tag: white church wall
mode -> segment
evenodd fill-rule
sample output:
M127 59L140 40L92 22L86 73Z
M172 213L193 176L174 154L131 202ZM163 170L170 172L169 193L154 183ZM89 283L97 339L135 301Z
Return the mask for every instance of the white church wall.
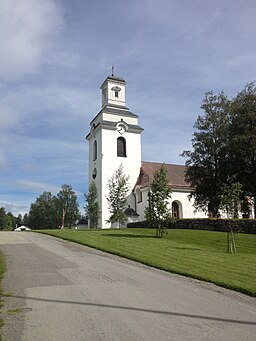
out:
M106 121L112 122L116 122L116 123L121 121L121 119L129 125L138 125L138 118L134 117L125 117L114 115L108 114L110 113L104 113L103 111L102 115L102 119Z
M98 114L95 118L93 122L94 126L96 126L102 121L103 113L99 113L101 114Z
M171 213L172 204L174 201L178 203L179 207L180 218L207 218L207 213L199 211L195 211L195 209L193 205L194 203L194 199L192 198L189 200L188 196L190 192L184 192L178 191L173 190L172 193L171 197L169 201L169 208ZM135 188L136 198L136 210L139 215L138 221L144 221L145 219L145 210L148 205L148 190L149 189L145 188L141 190L142 194L142 201L138 202L138 191L137 193L138 187L136 190Z
M103 83L101 89L103 90L102 93L102 100L103 106L106 104L112 104L124 106L125 104L125 83L123 82L115 81L108 79L108 81ZM121 89L118 93L118 97L115 97L115 93L112 89L114 88L117 87ZM106 94L106 98L104 98L104 91Z
M102 190L101 192L102 186L101 180L102 176L101 171L102 167L101 162L101 156L102 152L101 148L102 142L101 144L102 138L100 133L98 133L95 137L91 136L89 140L89 162L88 183L88 187L90 186L91 182L95 182L97 188L98 200L100 207L102 206ZM97 143L97 157L94 161L93 149L94 151L94 141L98 142ZM96 177L92 175L96 172ZM89 223L89 228L90 226L90 221Z
M141 200L138 199L138 194L137 192L136 199L136 210L139 215L138 221L144 221L145 219L145 210L148 205L148 189L141 189Z
M116 171L120 165L123 165L124 173L125 175L129 175L129 192L131 192L135 182L136 182L140 169L141 160L141 156L140 147L138 151L138 146L140 146L140 134L132 134L126 133L122 136L126 139L126 152L127 157L117 157L117 138L121 135L116 131L104 129L102 132L102 141L105 141L102 144L102 153L101 157L102 161L102 167L101 165L102 172L101 176L102 180L101 188L102 188L101 196L102 200L102 228L106 228L111 227L105 221L109 219L110 215L108 207L108 203L106 198L109 194L108 189L108 181Z
M175 201L181 204L182 208L180 216L180 218L208 218L207 213L200 211L195 211L194 204L194 200L193 198L189 199L189 196L188 198L190 192L183 192L175 190L173 190L171 196L169 206L171 210L172 204Z

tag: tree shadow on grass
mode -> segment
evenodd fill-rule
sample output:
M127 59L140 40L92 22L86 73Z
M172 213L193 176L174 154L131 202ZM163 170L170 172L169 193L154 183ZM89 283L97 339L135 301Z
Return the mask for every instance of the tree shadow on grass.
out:
M172 246L173 249L183 250L194 251L200 251L202 250L198 248L186 247L174 247Z
M142 235L126 234L119 234L107 233L109 234L104 234L104 236L111 237L126 238L157 238L154 236L148 236Z

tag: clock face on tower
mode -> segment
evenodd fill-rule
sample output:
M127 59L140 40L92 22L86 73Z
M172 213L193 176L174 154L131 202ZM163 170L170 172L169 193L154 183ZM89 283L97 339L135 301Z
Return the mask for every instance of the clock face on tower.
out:
M121 135L125 133L126 129L127 129L125 125L121 123L118 123L117 126L117 130Z

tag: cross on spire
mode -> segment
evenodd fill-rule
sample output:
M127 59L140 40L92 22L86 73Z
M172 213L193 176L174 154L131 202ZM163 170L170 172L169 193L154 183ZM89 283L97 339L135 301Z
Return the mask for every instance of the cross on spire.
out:
M114 76L114 66L112 66L112 76Z

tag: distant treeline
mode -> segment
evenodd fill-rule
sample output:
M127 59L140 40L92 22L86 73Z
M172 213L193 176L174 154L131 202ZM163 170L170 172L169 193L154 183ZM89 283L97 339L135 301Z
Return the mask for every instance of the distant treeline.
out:
M0 207L0 230L13 230L16 226L21 225L23 219L21 214L20 213L17 217L15 216L10 212L6 212L6 210L4 207Z

